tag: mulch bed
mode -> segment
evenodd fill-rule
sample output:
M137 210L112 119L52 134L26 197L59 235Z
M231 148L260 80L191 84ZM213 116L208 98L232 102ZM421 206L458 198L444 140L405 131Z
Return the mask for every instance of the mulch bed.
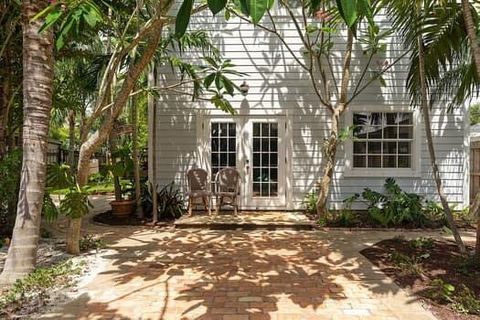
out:
M152 226L152 218L145 218L141 219L135 215L130 215L125 217L121 217L113 215L111 210L104 212L98 214L93 217L93 221L103 224L115 226ZM164 220L159 220L159 224L164 225L168 225L173 224L174 220Z
M416 248L412 246L410 242L404 239L395 238L382 241L368 248L361 251L361 253L390 277L401 287L422 298L430 307L435 316L443 320L465 320L480 319L480 316L463 314L458 313L451 309L447 302L437 301L431 297L432 290L430 284L432 280L440 279L455 286L456 290L465 285L474 292L477 299L480 298L480 265L465 265L466 258L458 252L456 245L452 242L440 240L434 240L433 245L429 248ZM422 270L421 274L404 273L392 260L391 255L394 252L400 253L410 257L418 257L425 254L429 254L426 258L421 260L421 266Z

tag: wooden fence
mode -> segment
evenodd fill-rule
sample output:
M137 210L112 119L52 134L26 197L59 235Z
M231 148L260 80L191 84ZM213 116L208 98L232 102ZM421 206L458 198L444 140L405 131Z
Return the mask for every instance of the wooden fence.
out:
M475 196L480 189L480 141L472 141L470 145L470 199L471 203L474 200Z

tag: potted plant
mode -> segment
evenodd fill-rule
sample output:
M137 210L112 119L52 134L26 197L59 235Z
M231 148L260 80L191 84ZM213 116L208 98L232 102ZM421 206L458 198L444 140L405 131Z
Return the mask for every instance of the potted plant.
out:
M112 152L112 160L114 163L107 167L113 177L115 193L115 200L110 202L112 209L112 214L120 217L124 217L134 213L136 203L134 195L134 190L132 181L133 169L133 163L131 155L131 148L129 144L125 144ZM128 179L128 183L123 182Z

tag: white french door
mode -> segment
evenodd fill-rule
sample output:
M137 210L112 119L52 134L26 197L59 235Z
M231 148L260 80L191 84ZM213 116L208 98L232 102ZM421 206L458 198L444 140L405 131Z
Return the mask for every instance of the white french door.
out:
M240 205L242 209L285 209L286 202L285 179L285 117L253 117L237 116L235 117L212 117L207 120L204 127L207 128L205 137L206 153L207 162L212 176L212 181L219 170L225 167L235 167L239 172L242 179L240 199Z

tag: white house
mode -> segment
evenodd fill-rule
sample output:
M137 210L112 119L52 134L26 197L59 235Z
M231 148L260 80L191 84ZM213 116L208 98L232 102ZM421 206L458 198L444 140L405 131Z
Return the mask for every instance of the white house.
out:
M150 128L155 120L155 148L150 147L150 176L160 186L175 181L180 187L185 188L185 174L189 168L200 167L214 173L221 167L228 166L236 167L243 177L240 208L249 209L294 210L301 208L305 195L314 189L321 174L322 144L328 132L329 119L328 111L319 103L307 74L298 65L276 36L239 19L224 20L223 16L213 18L210 12L192 19L190 29L206 29L224 57L236 65L236 70L247 73L247 77L235 79L238 86L245 80L249 87L247 96L237 95L230 100L237 112L234 116L226 114L205 101L191 101L191 97L172 93L160 96L150 108ZM339 147L329 206L340 209L345 198L368 187L381 191L386 177L393 177L404 190L432 198L437 194L432 176L425 136L420 111L410 107L405 88L405 79L409 58L405 56L384 75L385 85L375 81L354 100L342 121L349 125L356 123L355 140L349 139ZM468 172L469 150L468 127L464 108L449 114L441 103L432 109L432 125L438 159L449 202L463 206L468 204L469 177ZM301 58L303 47L290 18L279 11L274 14L280 22L275 26L286 38L295 54ZM392 62L404 51L393 35L387 42L387 50L383 57L374 57L373 69ZM356 44L351 88L355 87L367 59L360 45ZM177 82L178 78L169 67L158 66L155 80L158 86ZM334 72L339 72L344 46L340 44L332 56ZM201 56L201 52L191 52L186 56L195 61ZM152 163L152 149L156 149L156 161ZM157 117L152 118L154 106Z

